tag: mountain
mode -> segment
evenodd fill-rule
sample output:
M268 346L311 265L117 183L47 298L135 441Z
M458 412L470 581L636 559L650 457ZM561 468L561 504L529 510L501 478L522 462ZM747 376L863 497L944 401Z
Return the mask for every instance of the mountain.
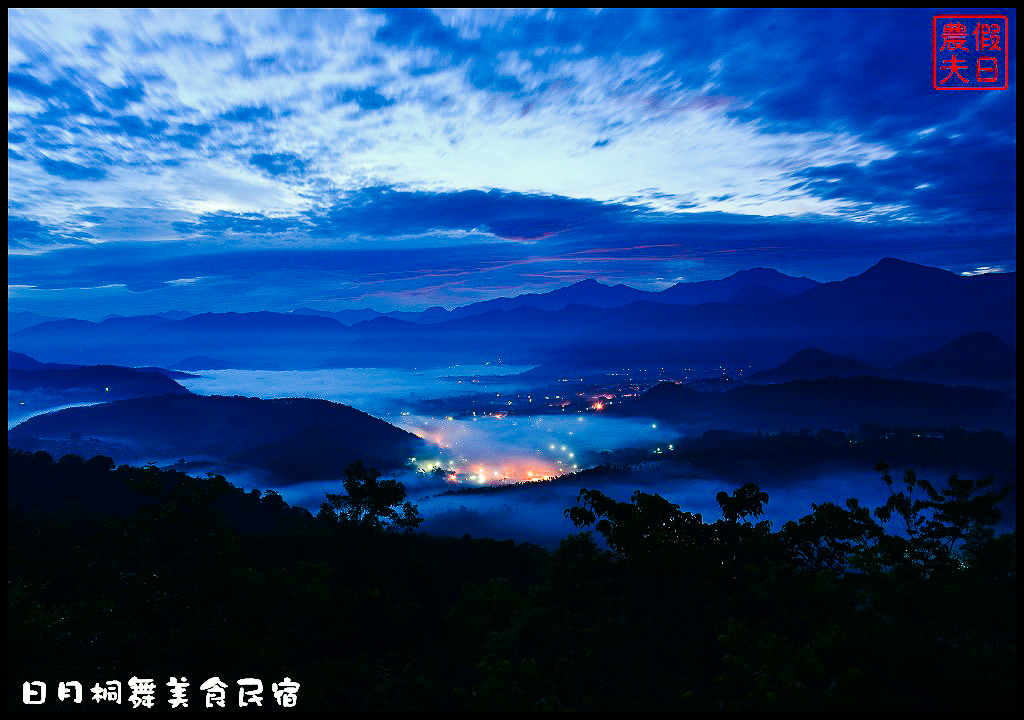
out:
M796 353L781 365L775 368L748 376L746 380L753 383L770 383L787 382L795 380L811 380L829 377L846 377L858 375L877 375L881 372L872 366L853 359L816 349L805 349Z
M101 323L68 320L42 324L11 334L10 343L36 357L58 357L82 364L169 365L187 354L216 358L234 367L278 368L423 366L494 361L573 368L608 369L642 366L774 366L808 346L877 366L889 366L968 334L986 330L1004 342L1014 342L1016 324L1015 273L965 276L888 258L859 275L824 285L761 268L740 272L722 280L681 284L656 294L587 280L549 293L477 303L448 313L449 319L427 323L383 315L347 326L330 317L289 313L209 313L172 321L155 316L110 319ZM435 321L447 312L436 308L431 317Z
M243 363L233 363L228 361L202 356L191 356L171 365L175 370L189 371L234 369L243 369L248 366Z
M180 320L168 320L159 316L144 316L107 319L99 323L71 320L44 323L13 334L8 341L35 356L62 356L87 364L105 363L114 357L120 365L169 365L181 358L183 346L196 355L219 357L237 367L250 366L279 367L281 362L317 364L305 358L318 356L325 343L331 343L342 337L347 328L331 318L268 312L236 313L195 314Z
M431 364L474 363L499 360L512 364L534 364L547 358L557 349L578 337L598 337L600 329L613 321L628 325L675 310L675 306L641 302L621 307L605 309L573 304L557 310L543 310L531 307L520 307L509 310L490 310L483 313L432 324L415 323L383 317L352 326L345 342L346 353L331 356L324 366L366 366L384 363L413 366ZM604 342L615 342L616 338L606 338Z
M1015 394L1016 366L1016 349L989 333L974 333L954 340L937 349L914 356L890 368L882 369L852 359L815 349L800 350L781 365L772 369L747 376L746 381L753 383L773 383L816 379L833 376L844 377L859 375L870 375L951 385L966 385Z
M751 286L758 286L788 296L797 295L818 286L817 282L805 277L792 277L772 269L759 267L738 272L719 280L684 283L679 283L659 293L657 298L652 298L659 302L692 305L717 302L721 303L728 302L738 293Z
M418 455L425 447L418 437L346 405L315 399L276 399L171 394L68 409L31 418L9 431L9 445L29 449L45 446L47 441L64 439L76 433L117 445L126 445L140 455L151 457L208 457L270 472L287 483L339 477L348 463L358 460L382 470L402 468L409 457Z
M350 325L377 317L383 314L371 308L354 309L335 311L325 311L302 307L291 312L293 314L326 317L330 318L344 325Z
M180 379L194 377L198 377L196 374L182 371L151 366L133 368L138 372L149 372L159 374L171 379Z
M917 355L890 369L889 374L901 378L948 384L963 384L1005 390L1015 387L1016 371L1016 349L989 333L975 333L957 339L933 351Z
M190 316L194 313L182 310L172 310L156 313L157 316L170 320L180 320Z
M753 284L745 286L728 298L727 303L732 304L769 304L781 301L790 296L779 290L762 285Z
M34 326L42 323L55 321L61 318L46 316L30 312L14 312L8 311L8 334Z
M402 311L393 311L386 314L389 317L396 319L429 324L442 322L452 319L453 315L451 311L439 306L433 306L423 311L418 312Z
M596 369L635 366L639 357L649 365L754 365L771 368L801 349L815 347L834 354L851 356L875 366L888 366L966 334L986 329L1005 341L1016 336L1015 273L964 276L897 260L883 260L860 275L818 286L774 303L763 305L707 303L622 322L612 321L588 335L571 338L561 347L553 350L547 363L564 366L585 363Z
M775 301L817 286L816 282L807 278L795 278L767 268L756 268L736 273L720 280L680 283L661 291L643 291L621 284L610 286L593 279L583 280L568 286L544 293L529 293L511 297L502 297L461 306L449 311L439 307L430 308L420 313L399 312L386 313L389 317L421 323L437 323L497 311L510 311L525 307L548 311L557 311L572 305L581 305L598 308L616 308L639 302L666 304L698 304L708 302L762 303Z
M58 363L41 363L28 355L8 350L8 370L68 370L86 367L81 365ZM120 369L146 373L157 373L171 379L195 377L189 373L150 366L133 368L120 368L120 366L112 366Z
M73 360L79 365L105 364L165 364L163 358L155 363L148 354L138 355L124 352L125 347L135 347L146 342L139 337L154 328L175 322L156 315L111 317L99 322L68 319L49 321L9 334L9 345L15 345L36 357L56 357Z
M452 318L461 318L496 310L507 311L523 307L552 311L559 310L573 304L584 305L601 308L616 307L643 300L656 300L655 293L639 290L621 284L613 286L606 285L592 279L587 279L568 286L544 293L529 293L509 298L505 297L474 303L454 309L451 313Z
M183 337L212 332L249 336L261 333L285 333L296 334L338 331L345 326L333 319L314 315L301 315L263 311L240 313L233 312L221 313L205 313L194 315L175 322L167 323L160 327L160 335L164 337Z
M47 365L36 360L25 354L8 350L8 370L40 370L46 368Z
M71 404L94 403L165 394L189 394L188 390L161 372L141 370L125 367L100 365L65 368L44 366L34 369L8 368L8 392L9 418Z
M671 383L659 385L636 398L623 399L605 412L617 415L650 417L676 423L715 423L717 427L740 430L855 429L867 423L895 426L962 427L968 429L992 429L1015 432L1015 400L1004 394L973 387L950 387L934 384L868 376L795 381L770 385L746 385L722 393L703 393Z
M1015 299L1016 280L1015 273L995 273L972 276L962 276L947 271L886 257L862 274L814 288L786 302L799 308L807 319L828 320L848 328L858 328L921 332L923 328L936 329L949 328L951 322L976 324L980 315L1005 312L1007 302ZM996 317L1005 328L1007 317ZM961 332L948 339L968 333Z

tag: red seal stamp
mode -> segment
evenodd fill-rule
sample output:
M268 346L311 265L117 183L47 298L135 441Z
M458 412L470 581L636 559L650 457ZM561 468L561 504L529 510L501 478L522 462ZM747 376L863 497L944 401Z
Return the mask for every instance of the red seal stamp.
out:
M1008 88L1008 17L1001 15L983 15L959 14L955 15L937 15L933 17L932 46L933 87L937 90L1000 90Z

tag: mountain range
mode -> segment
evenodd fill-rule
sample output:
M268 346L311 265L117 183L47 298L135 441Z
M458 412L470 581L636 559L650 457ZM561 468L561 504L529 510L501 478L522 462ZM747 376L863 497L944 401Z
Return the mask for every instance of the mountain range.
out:
M951 387L935 384L869 376L833 377L814 380L800 380L768 385L746 385L722 392L701 392L676 383L663 383L634 398L623 398L606 410L612 415L654 418L669 422L751 431L755 430L776 431L800 429L827 429L854 430L865 424L911 427L961 427L967 429L993 429L1015 433L1015 399L1002 393L971 387Z
M106 363L173 367L189 356L203 356L223 366L283 368L444 365L498 360L520 364L599 368L733 364L757 370L771 368L801 349L812 347L871 365L889 366L971 333L987 332L1006 344L1016 344L1015 273L964 276L895 259L885 259L858 276L822 284L761 268L740 272L722 280L680 284L657 293L585 281L548 293L496 299L451 310L431 309L422 313L382 314L346 326L328 313L204 313L176 320L158 315L108 319L98 323L75 320L49 321L9 333L9 346L37 357L87 364Z
M936 349L913 356L889 368L878 368L850 358L811 348L801 350L777 367L745 377L747 383L771 383L862 375L869 375L937 383L948 385L969 385L1015 394L1016 376L1016 349L989 333L976 333L953 340Z

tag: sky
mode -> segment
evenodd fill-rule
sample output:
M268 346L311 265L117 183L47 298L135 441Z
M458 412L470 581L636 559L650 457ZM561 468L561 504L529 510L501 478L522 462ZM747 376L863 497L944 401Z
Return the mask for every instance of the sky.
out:
M173 10L8 10L8 310L87 319L179 309L193 312L355 308L420 309L549 290L588 278L653 290L760 266L828 282L862 272L883 257L896 257L961 273L1015 271L1015 13L1008 14L1009 88L945 93L932 87L932 10L914 10Z

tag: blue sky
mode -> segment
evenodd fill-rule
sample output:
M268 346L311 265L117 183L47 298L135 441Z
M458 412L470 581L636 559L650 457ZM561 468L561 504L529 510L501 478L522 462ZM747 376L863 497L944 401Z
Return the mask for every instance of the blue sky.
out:
M1009 10L1009 89L944 93L931 88L931 11L820 10L642 11L409 10L384 11L8 10L9 309L85 318L176 309L195 311L364 307L413 309L551 289L588 277L652 290L763 265L825 281L861 272L882 257L894 256L963 273L1015 270L1015 15Z

